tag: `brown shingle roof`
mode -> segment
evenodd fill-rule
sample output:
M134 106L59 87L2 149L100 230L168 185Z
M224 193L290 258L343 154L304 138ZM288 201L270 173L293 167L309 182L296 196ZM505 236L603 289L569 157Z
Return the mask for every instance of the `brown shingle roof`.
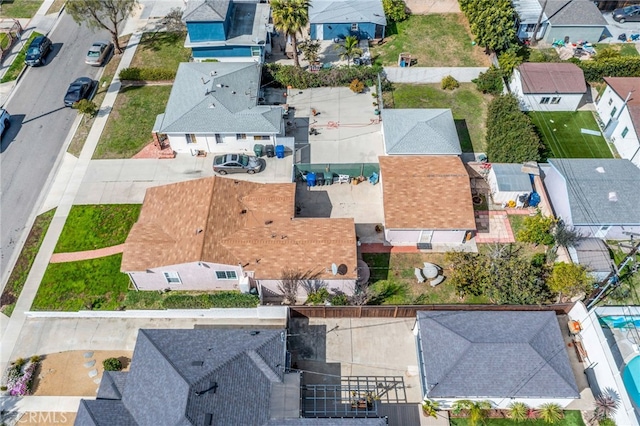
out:
M621 99L625 100L630 92L631 94L627 102L627 105L636 134L640 138L640 94L635 93L640 87L640 77L607 77L603 79Z
M217 177L212 177L151 188L147 191L139 219L132 229L125 243L121 269L127 272L144 270L163 266L202 261L233 265L240 264L248 271L254 271L257 279L278 279L284 269L293 267L320 274L320 278L333 278L330 269L332 263L345 264L348 272L340 278L352 279L357 277L356 269L357 259L354 219L305 218L295 219L295 184L262 184Z
M556 94L584 93L587 91L583 72L577 65L570 63L523 63L518 67L521 77L523 92L525 94Z
M476 229L471 195L470 179L460 158L456 156L385 156L379 158L381 170L381 180L383 187L383 197L385 221L386 228L401 229L466 230Z

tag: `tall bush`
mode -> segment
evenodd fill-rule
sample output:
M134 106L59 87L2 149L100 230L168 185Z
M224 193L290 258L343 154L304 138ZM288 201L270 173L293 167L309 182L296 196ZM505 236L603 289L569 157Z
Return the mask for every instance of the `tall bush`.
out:
M625 56L619 57L611 57L593 61L578 61L577 64L583 71L585 76L585 80L591 82L598 82L602 81L603 77L640 77L640 56L631 57Z
M121 80L140 81L154 81L171 80L175 79L176 71L162 68L142 68L132 67L123 69L120 71L119 76Z
M349 67L345 66L328 69L322 69L316 73L311 73L303 69L288 65L283 65L274 63L264 64L262 71L262 80L264 85L269 84L273 87L280 87L285 88L289 86L299 89L303 89L319 87L349 87L352 81L356 79L364 83L366 87L371 87L377 84L378 78L378 74L382 72L382 68L378 66L366 67L362 66L358 67ZM388 85L387 79L383 79L383 86Z
M472 80L478 90L483 93L487 93L496 96L501 94L503 90L503 75L501 70L492 65L486 72L479 74L478 78Z
M405 2L402 0L383 0L383 6L384 12L388 20L394 22L399 22L404 20L408 18L409 14Z
M103 361L103 367L105 371L121 371L123 367L121 361L117 358L108 358Z

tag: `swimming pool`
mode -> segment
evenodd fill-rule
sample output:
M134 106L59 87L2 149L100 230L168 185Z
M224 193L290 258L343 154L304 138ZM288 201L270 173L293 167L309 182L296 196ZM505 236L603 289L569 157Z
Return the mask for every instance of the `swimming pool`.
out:
M634 316L604 316L599 318L599 320L602 325L605 325L611 328L624 328L630 325L634 325L635 327L640 328L640 317Z
M636 356L626 365L623 374L623 382L628 394L634 403L637 409L640 405L640 356Z

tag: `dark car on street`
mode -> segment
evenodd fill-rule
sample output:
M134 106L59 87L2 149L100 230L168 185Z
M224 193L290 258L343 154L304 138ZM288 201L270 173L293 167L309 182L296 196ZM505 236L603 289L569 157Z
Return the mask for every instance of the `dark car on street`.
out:
M213 166L213 170L221 175L225 175L229 173L241 173L245 172L251 174L262 171L262 165L257 157L240 154L226 154L224 155L219 155L214 157Z
M81 77L75 80L69 87L64 98L64 103L66 107L71 107L77 102L83 99L91 99L95 93L97 86L98 82L87 77Z
M618 22L623 23L628 22L626 21L633 22L640 22L640 5L633 5L613 10L613 19Z
M45 64L45 59L48 54L52 49L52 44L49 38L45 36L38 36L32 40L27 50L25 59L25 63L29 66L37 66Z

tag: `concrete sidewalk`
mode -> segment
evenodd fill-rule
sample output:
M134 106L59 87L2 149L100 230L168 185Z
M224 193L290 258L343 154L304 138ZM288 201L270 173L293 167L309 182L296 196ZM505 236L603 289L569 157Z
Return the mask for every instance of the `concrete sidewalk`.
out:
M383 67L389 81L393 83L412 83L417 84L440 83L443 78L449 75L453 76L458 82L470 82L478 77L481 72L485 72L488 68L484 67L412 67L408 68L392 67Z

